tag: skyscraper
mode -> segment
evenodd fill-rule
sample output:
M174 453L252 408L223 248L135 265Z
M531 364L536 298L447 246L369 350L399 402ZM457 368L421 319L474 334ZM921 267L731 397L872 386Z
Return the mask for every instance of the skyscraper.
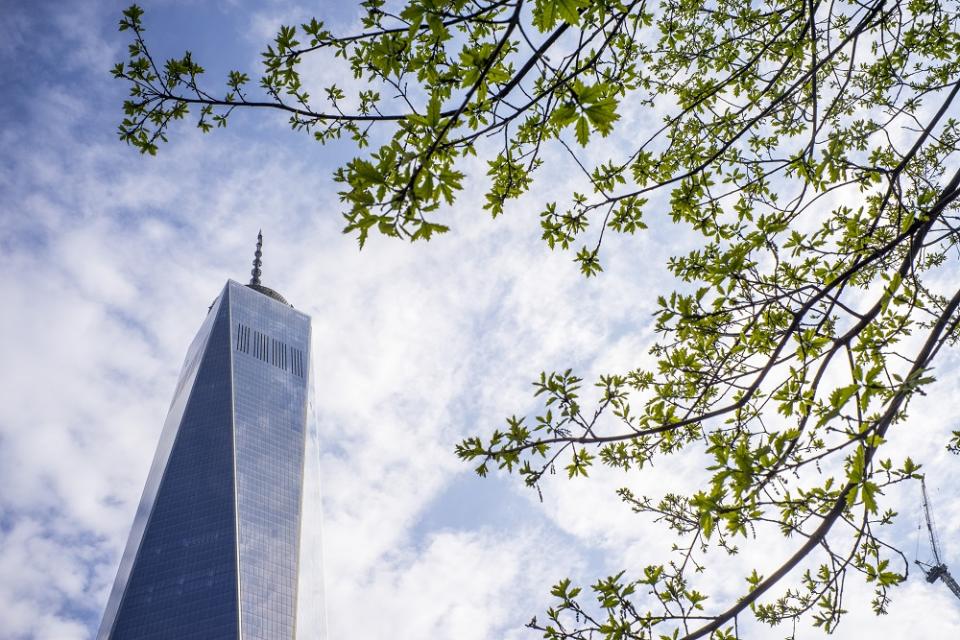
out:
M290 640L323 638L322 585L319 562L319 458L309 383L310 317L294 309L281 295L260 283L262 237L258 238L252 281L247 286L229 280L213 303L188 351L98 635L98 640Z

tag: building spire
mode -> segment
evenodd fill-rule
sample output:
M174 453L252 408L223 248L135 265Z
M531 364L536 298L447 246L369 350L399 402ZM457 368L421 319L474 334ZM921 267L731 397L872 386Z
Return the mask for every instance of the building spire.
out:
M250 283L252 285L260 285L261 268L262 246L263 241L262 234L262 229L258 231L258 238L255 253L255 257L253 261L253 268L251 272L252 277Z
M258 232L257 241L251 273L252 276L248 285L246 286L286 305L291 306L280 294L272 289L261 284L262 248L263 243L262 230Z

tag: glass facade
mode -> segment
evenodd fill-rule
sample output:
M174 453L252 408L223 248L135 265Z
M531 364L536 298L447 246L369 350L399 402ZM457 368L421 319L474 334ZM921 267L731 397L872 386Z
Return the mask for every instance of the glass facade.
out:
M268 640L294 637L296 613L298 551L306 421L307 379L304 369L293 366L301 359L296 354L309 354L309 318L253 290L237 285L231 288L232 329L238 332L250 327L253 344L249 350L237 349L234 363L237 507L238 513L241 619L244 640Z
M320 553L303 545L319 544L319 525L311 518L304 534L304 512L319 513L318 452L314 419L308 419L310 318L266 294L230 281L213 305L188 354L98 636L99 640L150 639L197 639L292 640L298 637L324 638Z
M316 640L328 637L326 630L324 579L322 568L326 565L323 561L322 526L322 508L320 478L320 453L316 398L311 367L308 400L307 429L304 462L299 575L297 606L297 640Z

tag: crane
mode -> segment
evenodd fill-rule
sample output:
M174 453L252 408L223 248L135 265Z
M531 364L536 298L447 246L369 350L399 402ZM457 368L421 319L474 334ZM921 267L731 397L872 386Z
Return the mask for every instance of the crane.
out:
M934 564L922 563L918 558L914 561L920 566L928 582L933 583L940 579L960 600L960 587L941 559L940 554L939 544L933 519L930 511L929 500L926 490L924 479L921 475L921 486L923 498L923 505L927 529L934 557Z

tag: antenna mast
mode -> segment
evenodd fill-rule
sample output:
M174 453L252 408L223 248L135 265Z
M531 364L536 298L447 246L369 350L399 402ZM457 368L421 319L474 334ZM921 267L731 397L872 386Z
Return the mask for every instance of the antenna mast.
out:
M261 283L260 279L262 262L261 263L263 238L262 237L262 230L258 231L257 242L253 264L253 269L251 272L252 277L249 285L260 285Z

